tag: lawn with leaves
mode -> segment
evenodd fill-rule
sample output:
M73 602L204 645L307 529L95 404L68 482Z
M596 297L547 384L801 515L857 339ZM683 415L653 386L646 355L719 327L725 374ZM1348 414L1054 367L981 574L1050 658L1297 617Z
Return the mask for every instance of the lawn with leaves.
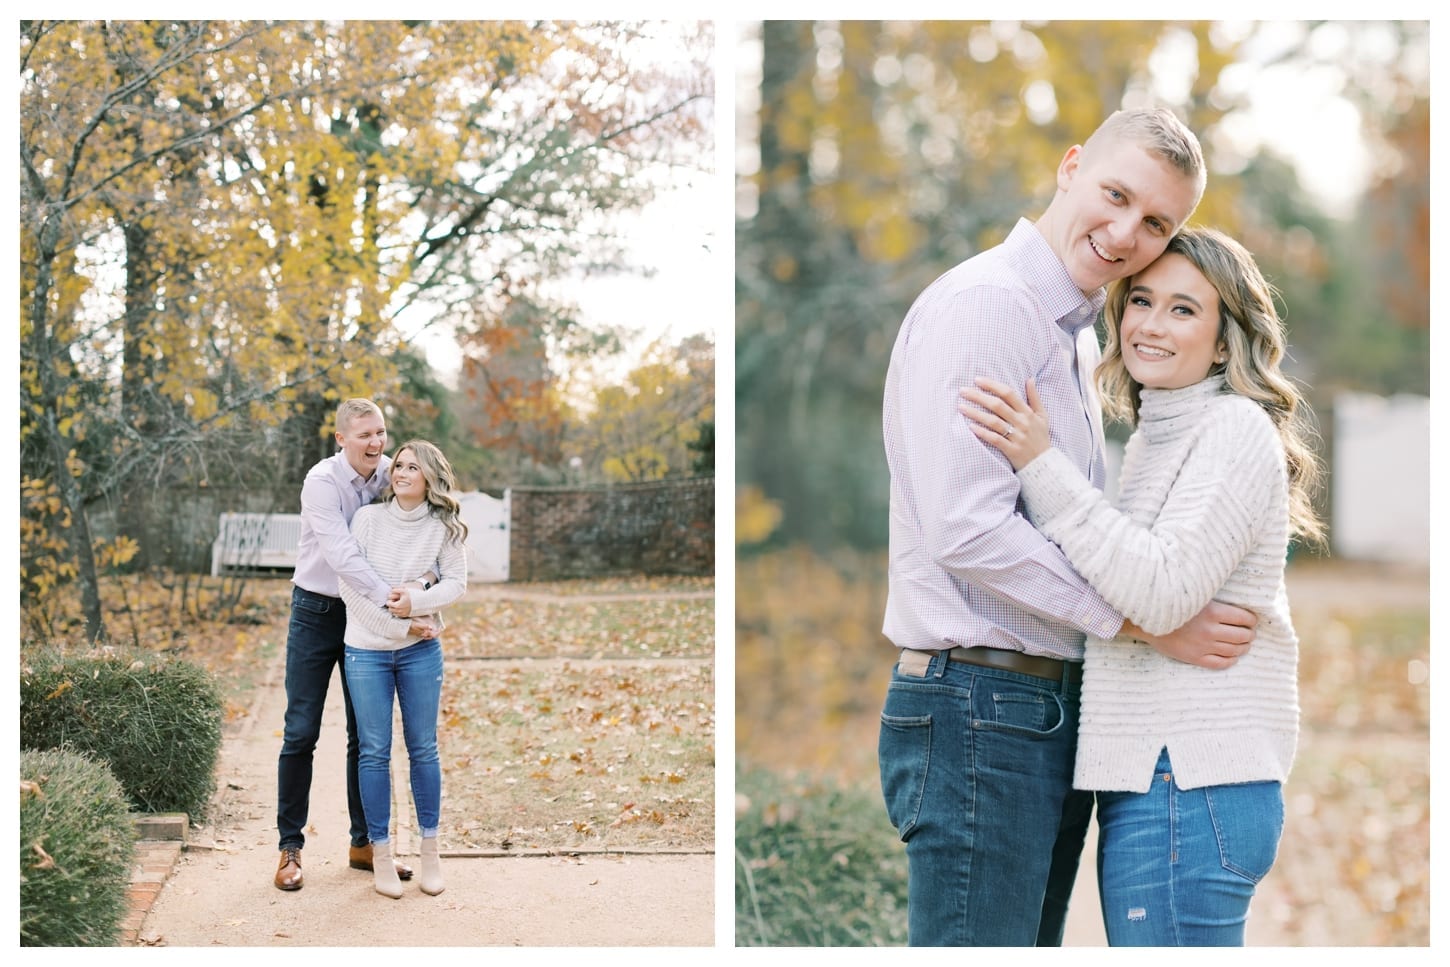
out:
M529 591L527 596L509 589L482 596L474 595L444 610L450 655L496 658L709 658L713 655L715 617L713 597L595 597L578 593L556 597Z
M639 576L599 580L471 586L464 600L445 610L445 678L440 715L440 751L444 773L443 840L447 848L515 851L623 849L713 851L715 728L713 579ZM270 680L280 688L279 664L285 645L292 584L280 578L250 579L232 624L178 607L173 576L106 577L101 593L116 646L161 651L197 662L217 676L225 696L229 730L244 723L257 687ZM71 618L69 647L82 651L78 625ZM48 644L68 644L59 633Z
M1339 582L1330 574L1307 574L1289 589L1300 646L1301 735L1297 758L1285 790L1286 821L1276 866L1260 885L1249 937L1254 944L1311 945L1424 945L1429 943L1430 752L1429 747L1429 601L1384 607L1372 584L1353 580L1353 572Z
M473 586L462 601L445 609L447 668L440 721L440 750L444 769L445 803L441 836L447 848L505 852L568 849L696 850L713 848L714 716L714 599L708 578L639 578Z
M519 593L559 597L567 596L592 597L606 595L625 596L686 594L709 595L714 594L714 578L707 576L634 574L595 578L511 583L495 585L479 584L471 586L469 594L489 594L495 591L506 594Z
M444 816L440 834L448 848L494 850L587 849L712 849L715 715L713 666L705 662L452 662L446 677L440 721L440 751L444 768Z

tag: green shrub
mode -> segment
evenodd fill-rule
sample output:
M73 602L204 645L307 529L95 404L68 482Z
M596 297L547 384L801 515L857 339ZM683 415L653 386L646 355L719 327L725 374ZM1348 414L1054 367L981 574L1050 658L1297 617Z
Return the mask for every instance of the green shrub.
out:
M736 946L865 946L905 944L907 875L905 851L886 817L880 794L874 787L848 791L819 784L791 783L765 771L737 775L735 912Z
M104 764L64 750L22 752L20 763L20 939L23 946L103 946L115 944L120 924L127 911L127 893L135 844L135 830L121 786Z
M20 741L22 749L66 748L86 752L107 763L135 810L143 812L184 812L195 818L203 817L215 784L214 769L221 743L222 700L214 680L207 671L191 663L145 654L134 657L97 656L67 657L47 652L23 664L21 675Z

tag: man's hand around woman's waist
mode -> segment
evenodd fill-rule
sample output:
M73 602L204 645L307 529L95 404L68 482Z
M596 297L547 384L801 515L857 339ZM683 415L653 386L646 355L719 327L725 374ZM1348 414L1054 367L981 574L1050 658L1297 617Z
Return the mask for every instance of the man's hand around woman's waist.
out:
M1126 618L1118 634L1146 642L1165 656L1185 663L1216 670L1228 669L1251 648L1259 616L1252 612L1237 606L1214 600L1209 602L1197 615L1180 628L1161 636L1150 635Z

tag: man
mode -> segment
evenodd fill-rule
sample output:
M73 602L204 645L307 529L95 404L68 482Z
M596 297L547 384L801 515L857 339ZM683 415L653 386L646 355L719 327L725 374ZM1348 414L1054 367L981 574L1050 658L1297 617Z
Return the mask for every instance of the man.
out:
M1103 285L1147 267L1196 208L1206 177L1196 137L1168 111L1122 111L1111 116L1086 143L1069 148L1058 167L1056 194L1036 224L1022 218L1004 242L942 275L918 297L903 322L889 365L882 423L891 477L889 590L883 632L901 651L882 714L879 760L888 815L906 844L909 866L909 942L913 945L1061 945L1067 908L1092 807L1092 794L1072 791L1084 635L1112 638L1126 625L1019 512L1017 481L1007 460L978 441L957 409L958 391L983 374L1017 387L1033 376L1051 421L1054 444L1101 488L1104 443L1092 372L1100 355L1093 326L1104 300ZM1155 640L1128 624L1126 630L1179 660L1218 667L1237 659L1252 639L1253 614L1215 602L1174 634Z
M283 742L278 762L278 800L279 862L273 885L288 892L302 888L301 854L309 807L313 754L320 732L323 709L334 666L342 666L346 614L339 593L339 580L345 580L379 606L400 615L407 615L406 590L390 588L371 567L348 529L355 511L375 499L389 485L389 459L384 452L388 436L382 411L369 399L350 399L338 405L334 433L341 452L316 464L307 475L301 493L301 528L286 651L285 687L287 695ZM342 682L347 734L346 782L350 821L349 867L372 871L372 855L358 783L358 736L345 673ZM425 618L415 620L413 632L432 634L431 623ZM399 878L410 879L413 870L398 862ZM431 575L423 576L425 588Z

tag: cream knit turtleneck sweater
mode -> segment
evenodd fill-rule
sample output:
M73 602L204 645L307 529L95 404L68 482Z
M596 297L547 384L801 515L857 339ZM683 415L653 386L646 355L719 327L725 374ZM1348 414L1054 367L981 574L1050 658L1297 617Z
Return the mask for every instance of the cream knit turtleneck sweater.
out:
M1180 788L1287 778L1298 742L1297 639L1290 621L1284 577L1288 538L1287 475L1278 431L1258 403L1225 390L1222 376L1215 376L1180 390L1143 390L1138 427L1125 448L1117 510L1059 452L1049 450L1018 473L1029 517L1105 600L1151 635L1180 628L1213 598L1243 607L1259 615L1254 644L1232 668L1217 672L1176 661L1131 638L1087 639L1075 784L1080 789L1147 792L1160 749L1167 747Z
M411 591L412 615L436 614L440 628L443 620L438 609L459 599L467 588L466 554L462 542L450 539L442 521L431 515L431 507L425 502L406 512L393 500L360 508L352 520L351 531L376 573L391 586L398 586L434 569L440 578L430 589ZM410 619L395 617L366 598L346 581L338 582L346 610L345 644L360 648L378 650L397 650L422 640L408 634Z

